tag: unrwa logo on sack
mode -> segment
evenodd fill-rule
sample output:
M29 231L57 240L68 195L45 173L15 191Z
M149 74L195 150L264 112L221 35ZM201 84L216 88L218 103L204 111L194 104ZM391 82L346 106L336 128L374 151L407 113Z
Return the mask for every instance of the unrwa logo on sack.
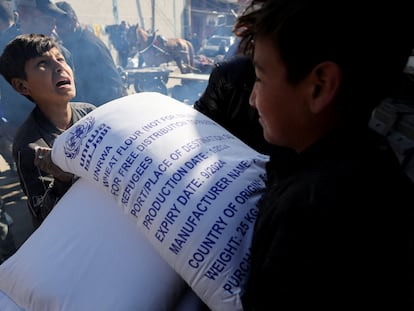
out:
M80 160L79 164L87 171L89 170L93 157L98 146L103 140L108 133L111 127L105 124L106 123L102 123L95 128L87 138L86 144L83 144L83 148L81 152ZM108 155L110 150L112 149L112 146L106 146L104 152L105 154L104 159Z
M81 121L70 131L65 142L64 149L65 156L71 159L75 158L79 152L83 140L92 129L95 123L95 118L89 115L83 122Z

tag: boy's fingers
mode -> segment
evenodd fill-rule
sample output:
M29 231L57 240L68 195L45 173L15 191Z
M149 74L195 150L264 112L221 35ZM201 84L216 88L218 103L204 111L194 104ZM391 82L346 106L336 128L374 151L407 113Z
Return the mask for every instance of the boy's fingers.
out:
M45 148L40 149L40 147L36 152L35 160L34 164L40 169L45 172L52 175L55 178L61 181L66 182L71 181L73 177L73 174L66 172L65 172L58 167L58 166L54 164L51 158L51 149Z
M51 150L52 149L48 148L37 147L35 150L35 157L34 164L40 168L46 164L47 164L47 162L51 161ZM47 161L44 160L47 159Z

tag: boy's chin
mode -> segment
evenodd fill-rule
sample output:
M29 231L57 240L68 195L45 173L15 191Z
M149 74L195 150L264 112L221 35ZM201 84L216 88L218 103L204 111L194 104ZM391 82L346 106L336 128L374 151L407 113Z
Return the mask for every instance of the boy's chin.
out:
M76 91L72 91L67 93L68 101L74 100L72 99L76 97Z

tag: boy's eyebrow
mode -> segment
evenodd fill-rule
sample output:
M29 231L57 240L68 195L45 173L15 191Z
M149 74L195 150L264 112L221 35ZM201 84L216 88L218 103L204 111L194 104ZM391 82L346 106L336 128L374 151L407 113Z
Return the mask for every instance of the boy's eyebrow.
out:
M37 59L41 60L47 56L43 55L38 55L36 56L35 56L31 59Z

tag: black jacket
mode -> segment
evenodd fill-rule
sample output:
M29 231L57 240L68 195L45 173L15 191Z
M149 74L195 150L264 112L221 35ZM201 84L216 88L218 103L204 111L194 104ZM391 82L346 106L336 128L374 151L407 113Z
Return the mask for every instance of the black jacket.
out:
M27 203L33 219L34 226L38 227L54 206L67 190L72 185L73 181L69 183L62 183L51 176L39 170L34 164L35 151L32 144L51 148L55 140L63 131L55 127L43 114L36 106L18 130L13 143L13 157L16 164L17 171L21 186L27 198ZM73 124L90 112L96 107L88 103L71 103L72 111L72 117L71 124Z
M414 192L414 186L403 172L392 150L378 137L367 129L352 133L344 130L332 134L295 157L290 157L290 161L273 161L273 179L263 199L255 226L252 244L250 279L243 300L246 311L277 310L410 310L410 299L413 293L412 276L414 260L412 256Z

